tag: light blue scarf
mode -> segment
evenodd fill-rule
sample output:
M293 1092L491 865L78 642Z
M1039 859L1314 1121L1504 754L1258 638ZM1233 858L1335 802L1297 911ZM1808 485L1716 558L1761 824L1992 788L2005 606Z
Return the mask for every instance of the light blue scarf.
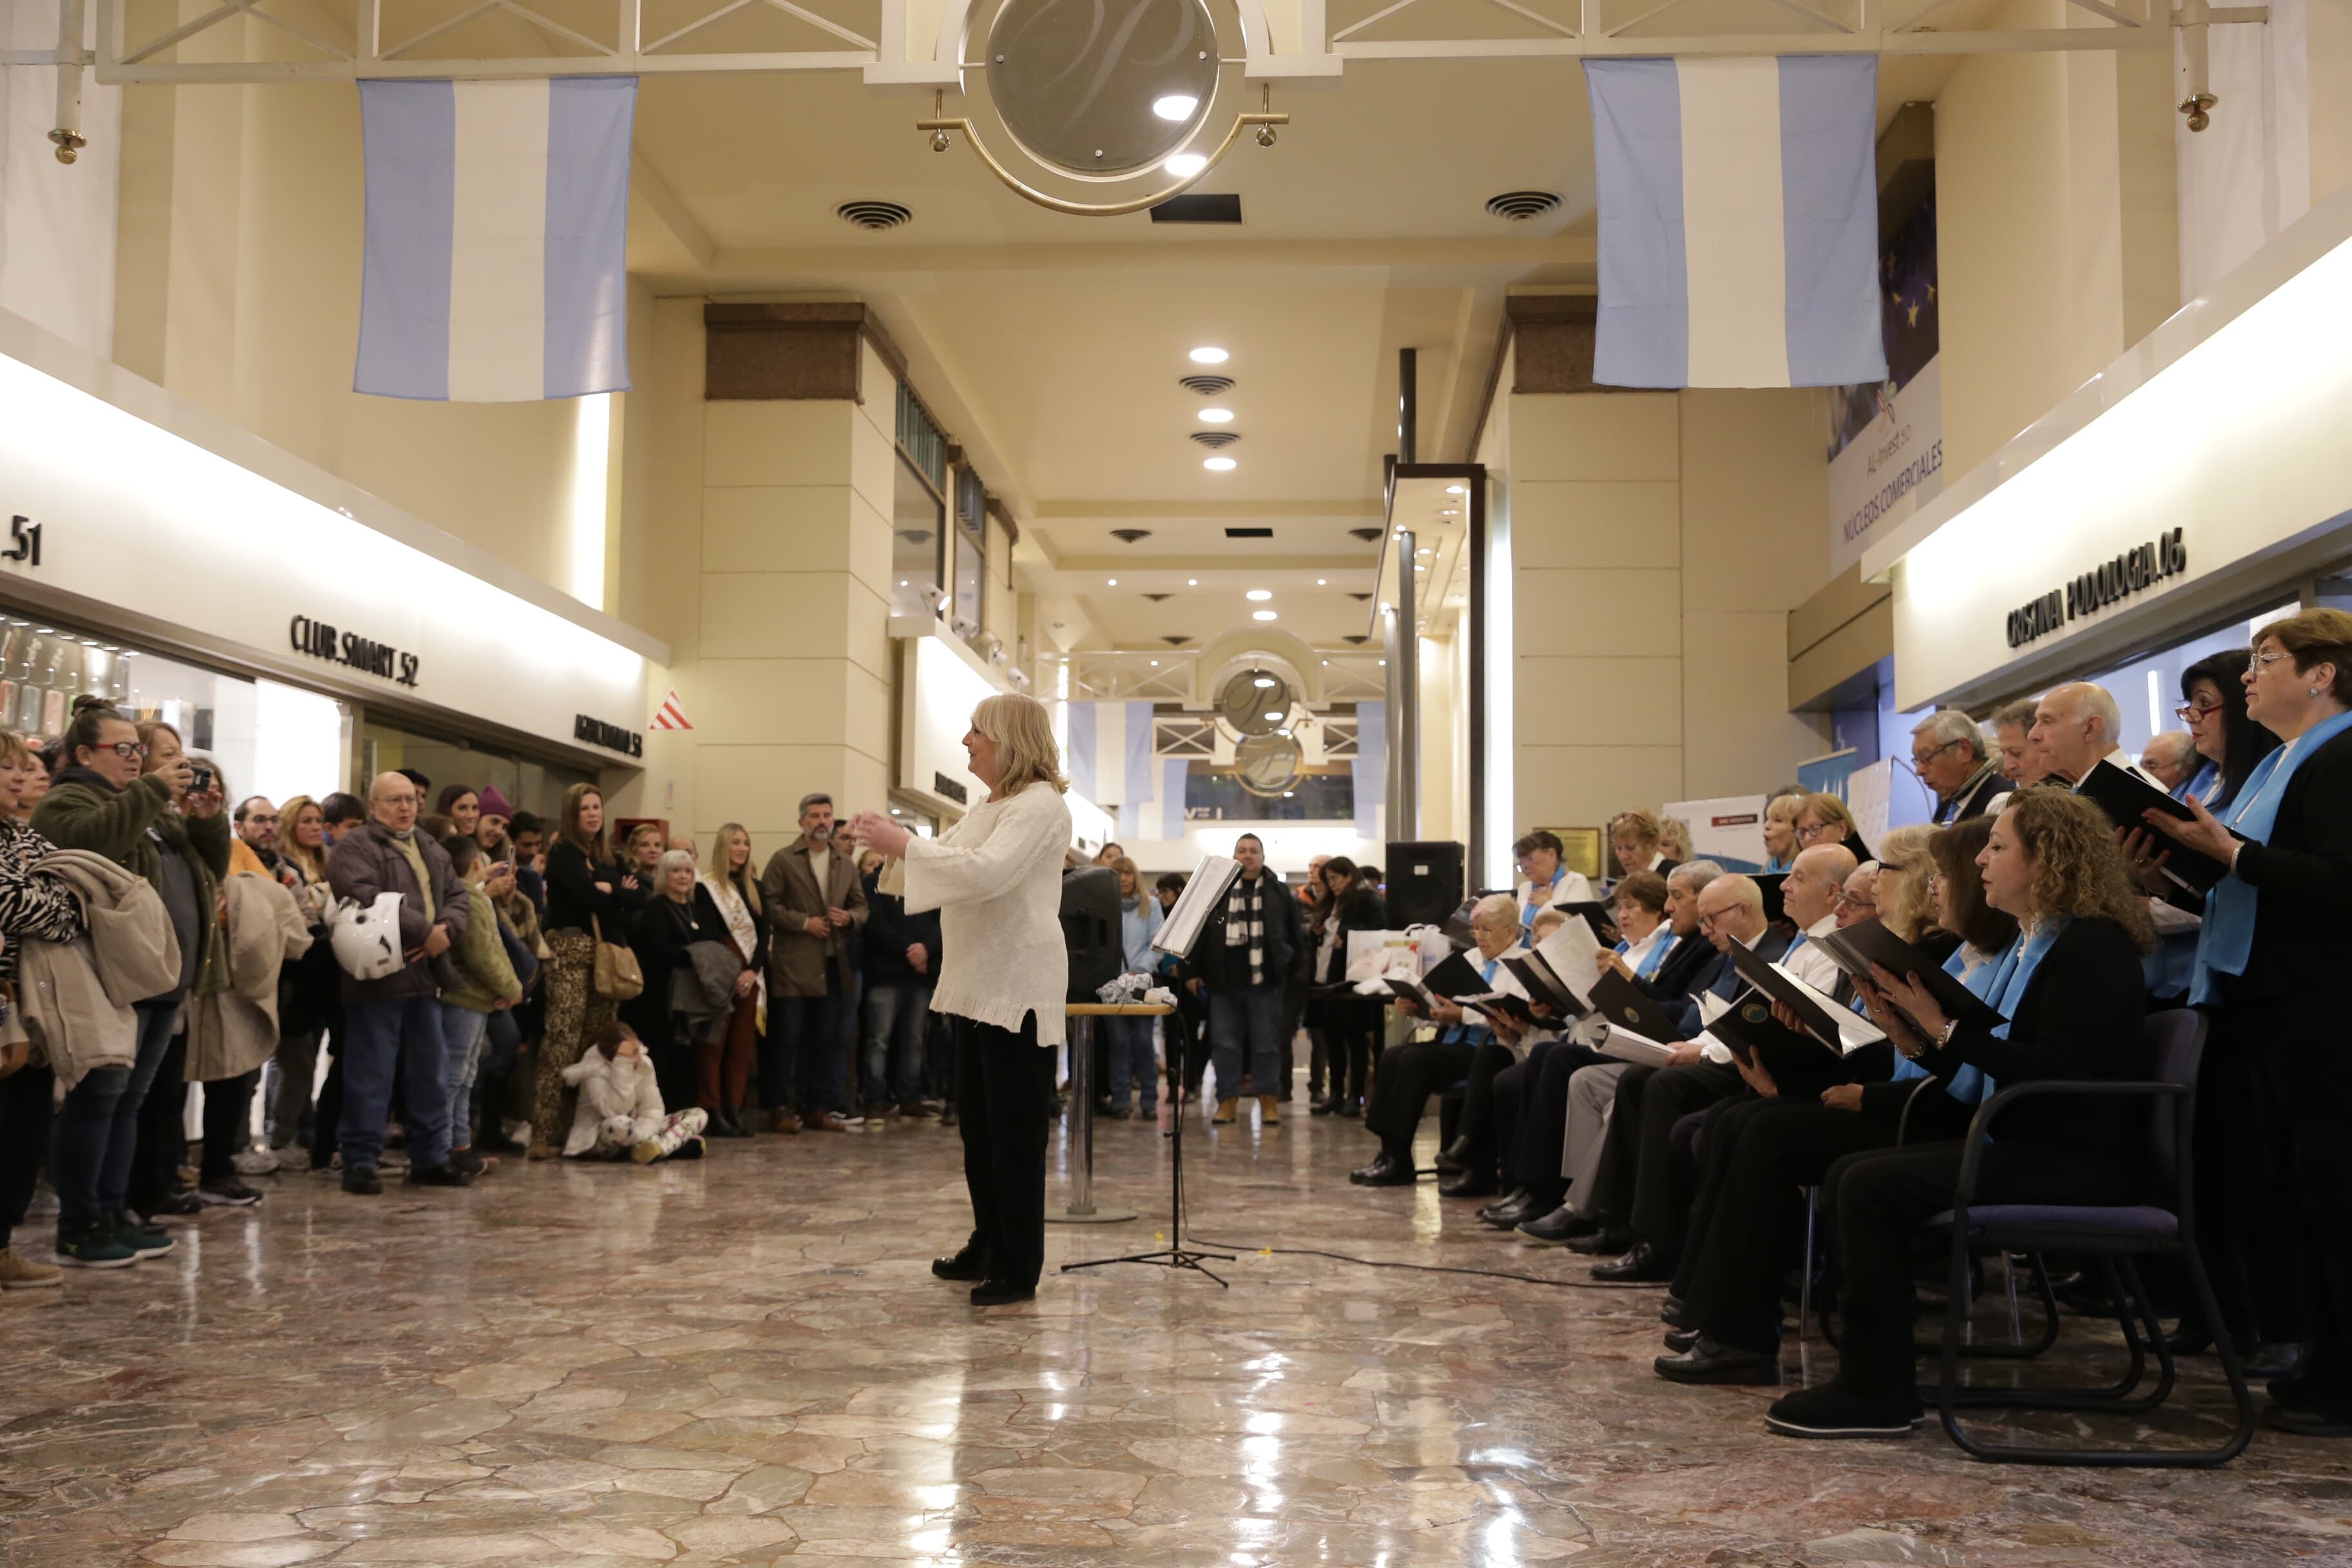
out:
M1679 944L1679 940L1669 931L1655 933L1656 938L1646 956L1635 969L1636 977L1645 979L1654 977L1671 951ZM1630 950L1630 943L1621 942L1616 950L1622 953Z
M2185 802L2192 798L2210 804L2215 786L2219 784L2220 773L2218 765L2210 759L2200 759L2201 764L2195 773L2171 793L2174 799Z
M1793 868L1793 858L1784 859L1775 857L1769 857L1762 868L1762 874L1780 874L1788 872Z
M2218 882L2207 896L2190 998L2191 1005L2206 1005L2219 1000L2218 974L2242 975L2251 957L2259 891L2233 872ZM2221 823L2254 843L2266 844L2276 825L2276 816L2289 782L2301 763L2337 734L2352 729L2352 711L2322 721L2293 742L2273 750L2257 763Z
M1531 932L1537 916L1544 906L1538 904L1531 899L1521 907L1521 929ZM1549 885L1553 891L1556 900L1559 886L1569 873L1564 865L1557 868ZM1529 889L1532 894L1533 885L1531 880Z
M2022 938L2000 958L1981 963L1972 972L1965 969L1966 949L1956 950L1944 965L1946 972L1959 979L1972 995L1988 1000L2006 962L2018 956ZM1963 1063L1945 1080L1944 1089L1952 1099L1971 1105L1979 1104L1990 1092L1988 1081L1977 1068ZM1891 1079L1897 1082L1928 1078L1927 1069L1912 1058L1898 1055ZM2004 1024L1996 1032L2005 1036L2008 1025Z

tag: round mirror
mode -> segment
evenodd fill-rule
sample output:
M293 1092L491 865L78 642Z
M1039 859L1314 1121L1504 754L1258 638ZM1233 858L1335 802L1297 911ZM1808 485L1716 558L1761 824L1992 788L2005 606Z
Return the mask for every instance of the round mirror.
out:
M1234 773L1243 789L1259 797L1276 798L1293 789L1302 775L1302 752L1295 739L1277 734L1253 737L1237 743L1234 758Z
M1218 691L1215 707L1217 716L1244 737L1270 735L1286 725L1293 698L1286 683L1265 669L1251 669L1234 674Z
M1122 175L1161 162L1182 147L1209 108L1219 77L1219 43L1205 0L1006 0L992 25L987 50L989 89L998 112L1012 133L1038 160L1076 174Z

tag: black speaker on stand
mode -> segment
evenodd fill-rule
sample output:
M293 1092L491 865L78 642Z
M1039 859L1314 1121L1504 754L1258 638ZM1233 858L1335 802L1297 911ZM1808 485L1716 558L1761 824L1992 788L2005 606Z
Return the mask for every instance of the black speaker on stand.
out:
M1441 925L1459 909L1465 896L1465 847L1457 841L1391 841L1386 847L1386 899L1389 928L1398 930L1415 924Z

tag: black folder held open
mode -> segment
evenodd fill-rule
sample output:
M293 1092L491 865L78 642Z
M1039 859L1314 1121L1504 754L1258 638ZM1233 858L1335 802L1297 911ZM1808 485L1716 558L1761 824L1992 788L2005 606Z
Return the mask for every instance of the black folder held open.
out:
M2193 809L2137 776L2104 760L2094 765L2076 787L2076 792L2097 804L2117 827L2137 830L2147 828L2144 814L2150 810L2182 821L2194 820ZM2229 872L2225 862L2158 836L2158 848L2168 855L2161 869L2168 878L2200 894L2208 891Z

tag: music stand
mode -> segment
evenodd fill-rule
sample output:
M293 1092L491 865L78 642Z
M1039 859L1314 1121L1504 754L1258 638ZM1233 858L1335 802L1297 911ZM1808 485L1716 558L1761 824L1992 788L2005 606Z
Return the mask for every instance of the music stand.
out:
M1178 1062L1171 1087L1171 1216L1168 1247L1150 1251L1064 1264L1063 1272L1118 1263L1130 1263L1197 1272L1229 1289L1229 1283L1202 1265L1206 1261L1234 1261L1234 1255L1192 1249L1184 1245L1185 1215L1182 1156L1185 1113L1183 1065ZM1211 911L1221 908L1238 873L1237 864L1222 857L1204 858L1151 945L1181 959L1189 957ZM1137 1005L1117 1008L1121 1014L1164 1016L1174 1010L1163 1005Z

